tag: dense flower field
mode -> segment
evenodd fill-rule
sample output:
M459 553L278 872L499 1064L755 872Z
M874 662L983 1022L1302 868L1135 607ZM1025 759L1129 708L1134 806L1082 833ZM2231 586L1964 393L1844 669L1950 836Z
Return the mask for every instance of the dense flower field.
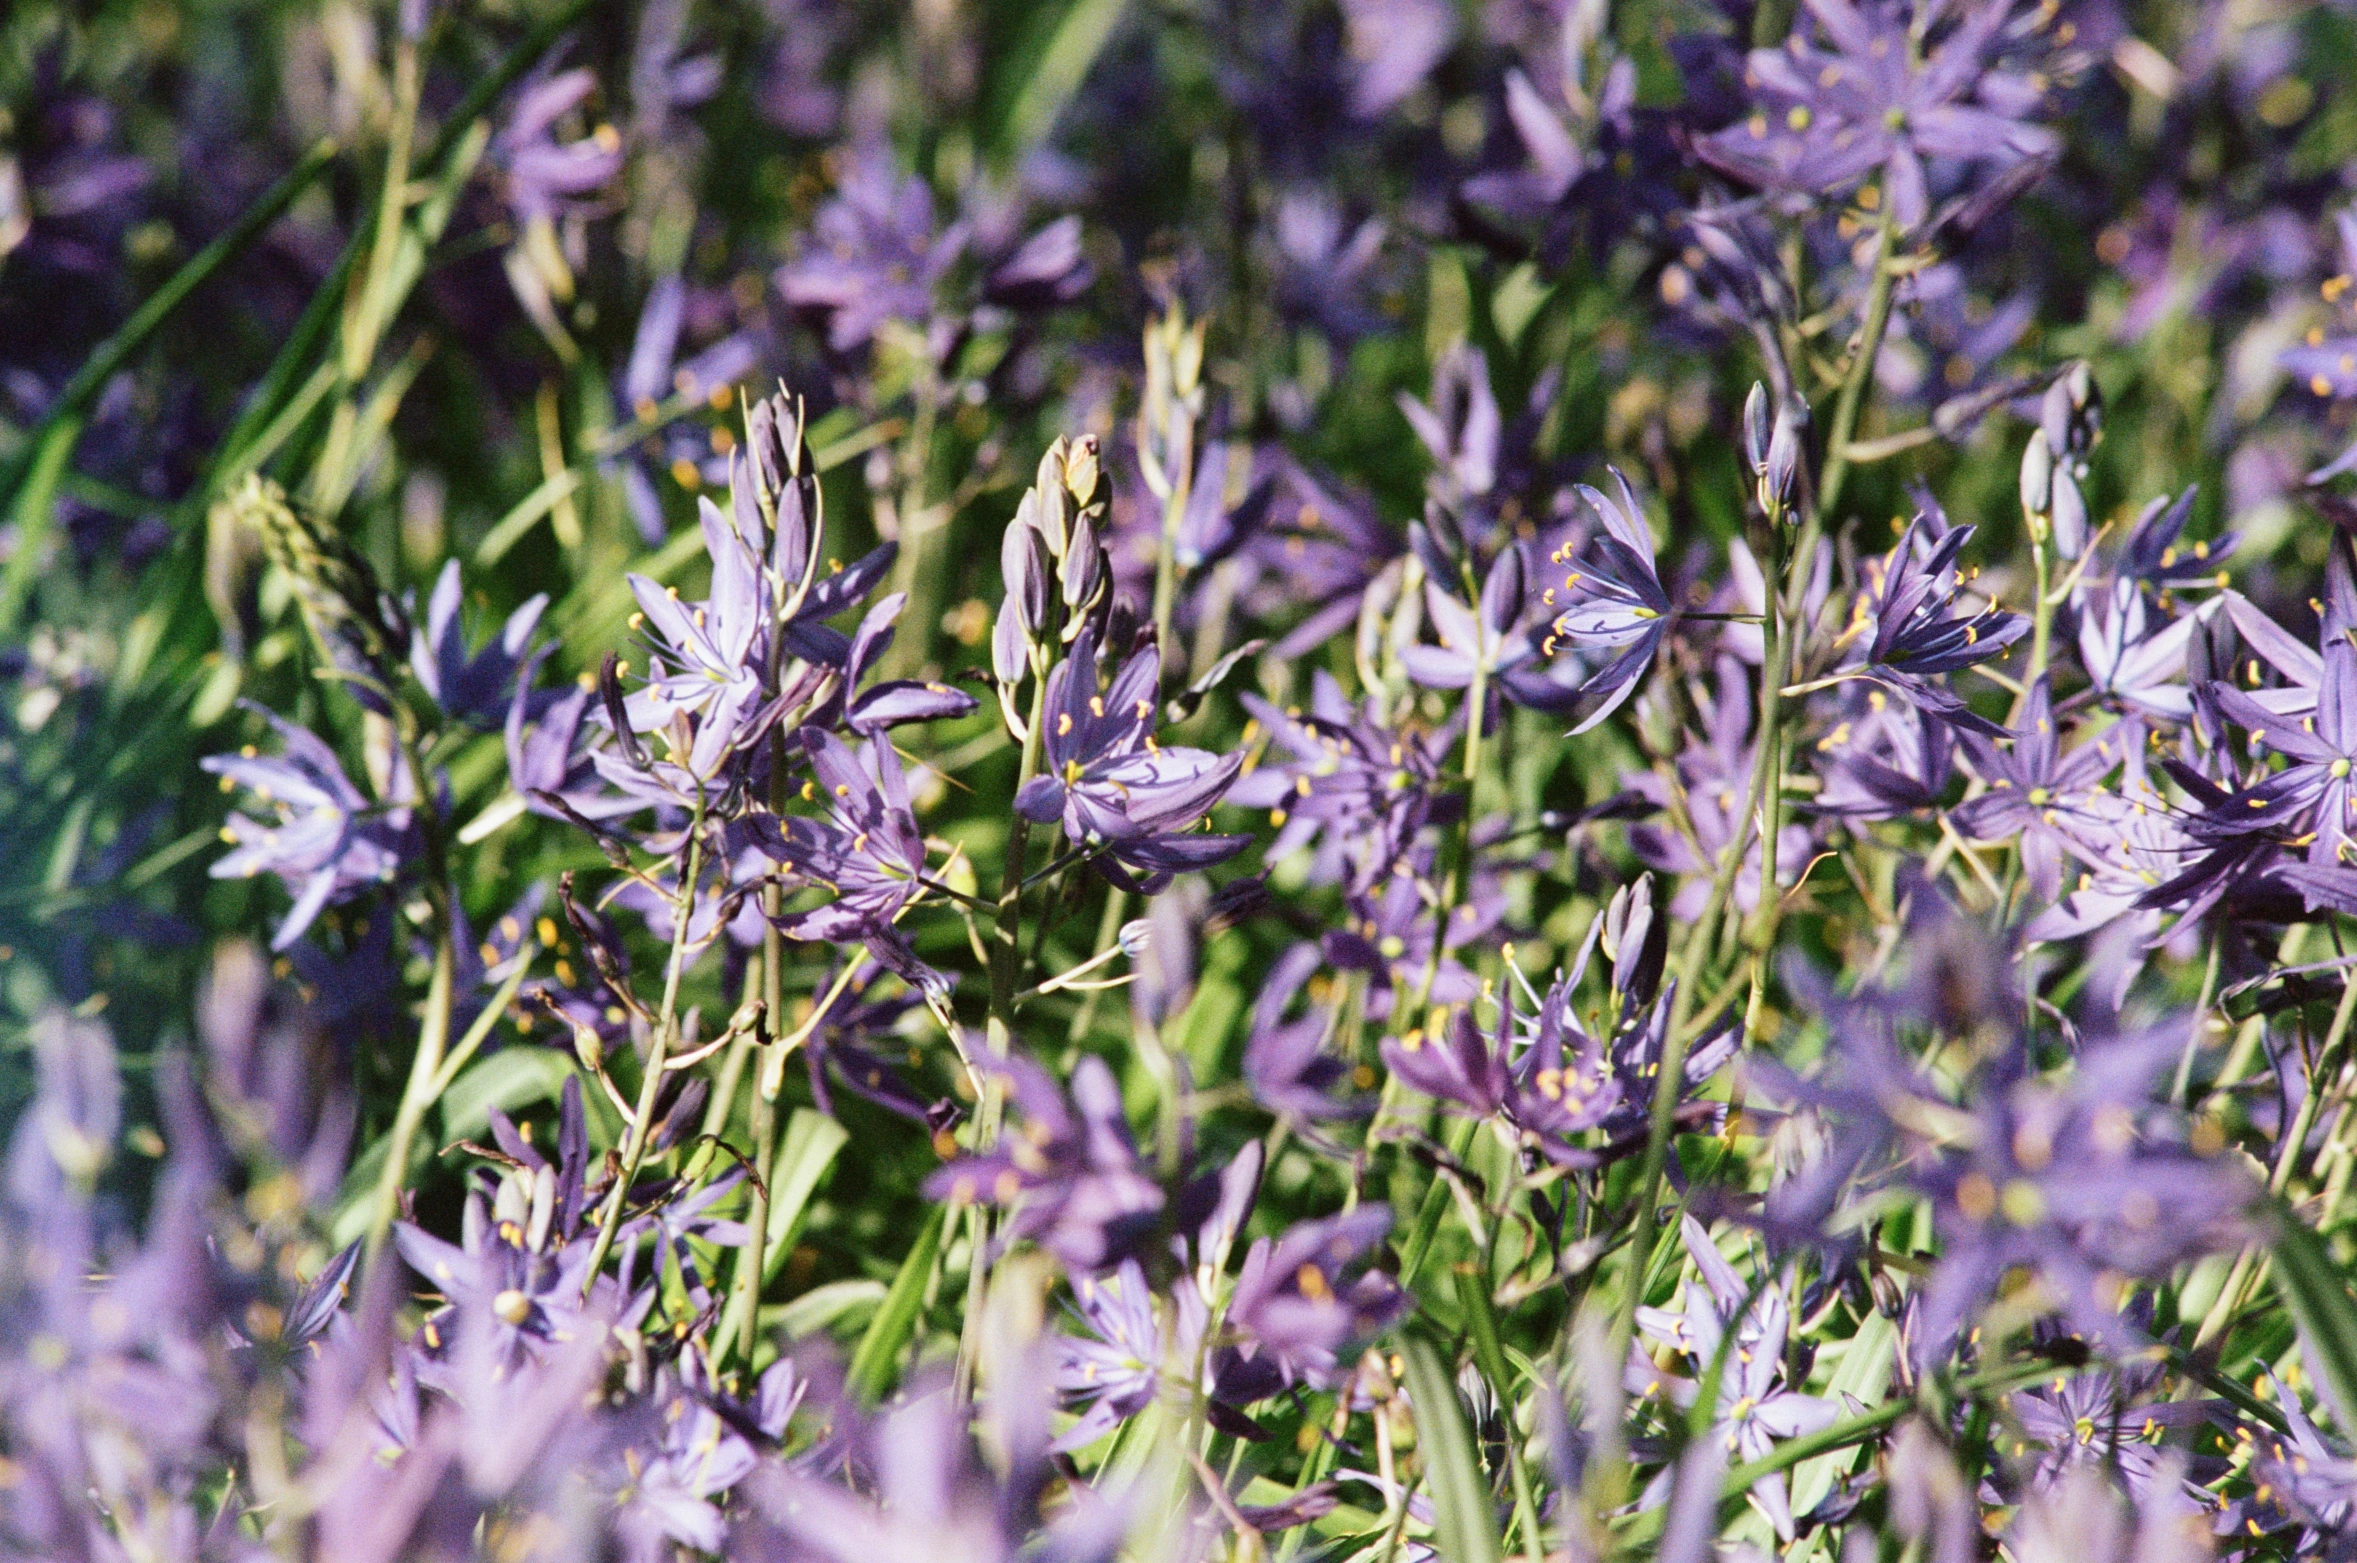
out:
M15 0L0 30L0 1558L116 1560L1573 1560L2116 1563L2357 1557L2357 551L2357 11L2337 0L403 0Z

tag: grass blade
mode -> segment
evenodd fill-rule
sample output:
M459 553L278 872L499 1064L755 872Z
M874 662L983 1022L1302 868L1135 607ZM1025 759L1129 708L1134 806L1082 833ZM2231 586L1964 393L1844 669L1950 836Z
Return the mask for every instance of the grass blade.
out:
M2326 1395L2345 1435L2357 1427L2357 1302L2318 1235L2300 1223L2287 1208L2275 1212L2272 1274L2312 1355Z
M876 1314L855 1351L847 1374L851 1389L864 1401L873 1405L891 1385L900 1355L914 1334L943 1237L945 1205L933 1206L914 1246L901 1267Z
M1435 1540L1440 1555L1451 1563L1499 1563L1500 1546L1491 1494L1476 1458L1471 1430L1457 1393L1455 1381L1436 1349L1428 1341L1410 1336L1403 1344L1407 1386L1415 1409L1418 1439L1435 1513Z

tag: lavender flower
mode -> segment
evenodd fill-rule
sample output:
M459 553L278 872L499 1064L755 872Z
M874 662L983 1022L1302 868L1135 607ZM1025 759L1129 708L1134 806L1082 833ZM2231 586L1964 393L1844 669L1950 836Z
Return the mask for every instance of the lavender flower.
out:
M1541 652L1552 653L1558 640L1618 653L1588 678L1579 693L1591 705L1574 732L1582 732L1598 724L1633 693L1670 627L1672 605L1659 580L1651 532L1627 482L1616 470L1617 501L1583 484L1577 493L1604 524L1605 531L1591 540L1578 568L1541 593L1542 604L1561 608ZM1568 544L1549 560L1556 565L1569 561Z
M2055 725L2047 679L2041 678L2031 687L2021 726L2008 749L2000 749L1969 730L1963 740L1989 790L1955 808L1952 818L1965 834L1985 840L2016 839L2024 871L2038 897L2051 902L2060 891L2062 859L2067 854L2100 866L2127 809L2121 798L2101 785L2120 760L2108 733L2064 752Z
M1075 1272L1104 1272L1139 1252L1160 1222L1166 1201L1161 1187L1141 1170L1124 1117L1119 1089L1105 1063L1089 1055L1074 1069L1069 1106L1049 1075L1017 1056L999 1064L1023 1124L994 1148L953 1161L933 1174L926 1186L929 1197L989 1203L1014 1210L1006 1231L1013 1239L1038 1241Z
M2128 1279L2155 1275L2232 1237L2254 1192L2239 1169L2173 1142L2145 1108L2151 1079L2182 1049L2182 1029L2167 1027L2082 1042L2077 1069L2062 1085L2048 1086L1998 1073L1971 1107L1959 1143L1912 1175L1918 1187L1933 1199L1943 1255L1926 1290L1916 1352L1921 1362L1944 1350L2005 1272L2016 1265L2035 1275L2070 1327L2092 1340L2125 1350L2138 1342L2117 1306Z
M1331 1386L1349 1349L1396 1322L1412 1307L1412 1300L1381 1271L1362 1268L1392 1224L1388 1207L1365 1204L1349 1214L1299 1224L1279 1238L1258 1240L1247 1255L1230 1299L1227 1318L1240 1340L1224 1354L1219 1379L1232 1380L1241 1372L1274 1372L1281 1383L1305 1382L1315 1387Z
M779 294L789 306L812 314L824 324L829 348L845 354L866 345L886 322L921 324L933 318L935 289L965 253L970 233L963 223L938 226L931 192L920 178L897 176L888 150L872 146L856 154L837 193L817 214L805 250L775 273Z
M1306 846L1314 846L1312 878L1320 883L1342 878L1353 890L1366 891L1390 871L1428 826L1452 823L1462 803L1444 784L1443 768L1454 739L1453 724L1426 731L1384 721L1378 697L1352 703L1329 673L1315 673L1307 713L1286 712L1252 694L1242 698L1253 719L1290 758L1248 757L1224 801L1246 808L1267 808L1278 833L1263 851L1271 864Z
M878 1563L884 1559L958 1558L980 1563L1011 1563L1034 1556L1062 1563L1110 1563L1124 1542L1130 1518L1123 1507L1083 1489L1049 1521L1038 1510L1050 1474L1043 1445L1026 1436L1013 1440L1003 1480L977 1454L969 1427L970 1411L940 1384L925 1386L888 1414L874 1419L843 1409L854 1467L872 1474L872 1497L813 1471L769 1468L747 1483L775 1549L746 1536L751 1555L839 1563Z
M559 142L554 135L557 123L580 106L598 89L594 74L587 69L579 68L552 75L525 89L516 100L494 144L495 157L504 174L507 201L526 222L545 223L604 189L620 172L625 158L619 134L608 125L577 141Z
M1167 883L1173 872L1209 866L1232 856L1250 842L1248 837L1192 834L1241 769L1241 752L1222 756L1189 747L1164 748L1154 738L1161 663L1158 651L1151 646L1122 663L1101 695L1097 690L1097 637L1093 628L1083 628L1066 659L1049 675L1044 708L1044 772L1027 783L1014 800L1016 809L1038 824L1059 820L1069 842L1103 848L1099 867L1118 884L1151 893Z
M2164 1471L2181 1480L2185 1469L2163 1441L2173 1432L2221 1420L2224 1402L2165 1399L2156 1395L2160 1373L2151 1367L2098 1371L2057 1378L2051 1388L2021 1390L2008 1398L2009 1410L2023 1437L2016 1455L2038 1451L2027 1463L2027 1479L2034 1490L2049 1488L2070 1470L2086 1467L2116 1470L2138 1502L2144 1501ZM2216 1501L2198 1485L2185 1483L2188 1495L2204 1505Z
M1866 638L1861 674L1898 692L1958 728L1992 738L2004 736L2004 730L1975 713L1942 681L1940 676L1988 660L2030 630L2029 620L1991 604L1976 613L1961 616L1954 608L1958 590L1954 561L1975 530L1969 526L1946 526L1945 519L1927 511L1912 520L1890 555L1869 563L1867 584L1857 597L1843 641Z
M446 563L430 601L424 635L413 637L410 650L411 666L419 684L447 715L487 729L506 718L512 705L510 694L521 670L530 664L529 643L547 603L546 594L535 594L509 616L497 638L472 655L467 651L460 615L462 586L458 561Z
M765 699L761 657L773 628L757 562L728 516L708 499L700 499L699 520L713 567L711 595L703 604L683 605L677 593L640 574L627 577L641 611L638 622L650 631L648 679L630 698L625 711L633 732L667 734L673 760L699 782L713 778L763 736L778 713Z
M2357 647L2344 635L2334 635L2323 645L2314 716L2301 723L2280 717L2229 684L2213 683L2206 692L2224 714L2251 733L2253 740L2285 756L2288 765L2206 813L2202 824L2236 834L2295 834L2305 837L2309 864L2320 867L2346 862L2357 833L2357 787L2349 778L2357 761Z
M827 809L827 818L751 816L739 828L746 843L836 896L828 904L782 916L777 925L788 937L838 943L858 941L883 965L928 995L946 994L949 978L920 961L896 922L922 891L926 862L925 840L915 821L900 760L887 741L876 740L857 757L833 735L813 726L799 735L813 773L803 796Z
M296 899L272 940L274 950L289 948L327 906L346 900L369 887L391 883L416 852L410 806L406 801L376 806L349 780L331 748L310 733L263 711L280 738L283 754L273 759L249 750L202 760L203 769L222 778L225 786L242 786L274 813L267 823L244 813L232 813L221 834L233 849L211 867L214 878L249 877L266 872L277 875Z
M1083 1449L1150 1405L1159 1393L1165 1362L1192 1363L1208 1318L1200 1293L1186 1280L1174 1288L1175 1330L1168 1341L1157 1311L1157 1298L1136 1260L1127 1260L1106 1277L1079 1276L1074 1283L1073 1315L1088 1333L1055 1337L1055 1387L1067 1405L1085 1407L1079 1419L1054 1442L1058 1451Z
M1798 27L1783 49L1754 49L1745 67L1756 105L1745 121L1697 140L1696 151L1712 164L1753 184L1812 195L1838 194L1879 170L1894 219L1909 230L1925 222L1932 193L1927 161L1988 163L1999 177L2052 156L2060 145L2053 133L2028 121L2044 93L2036 78L1994 68L1993 57L2014 11L2012 0L1974 0L1940 31L1941 11L1887 0L1807 0L1812 31Z
M1637 1322L1645 1334L1689 1360L1694 1379L1663 1375L1633 1345L1627 1384L1632 1392L1664 1395L1673 1406L1688 1407L1699 1392L1699 1376L1720 1363L1711 1437L1723 1440L1730 1464L1765 1458L1777 1442L1818 1431L1838 1419L1840 1409L1833 1401L1797 1392L1786 1384L1786 1344L1792 1313L1782 1287L1771 1282L1759 1288L1748 1287L1720 1253L1701 1224L1688 1215L1681 1222L1681 1237L1703 1283L1685 1282L1680 1312L1640 1307ZM1785 1479L1780 1471L1756 1481L1750 1492L1781 1538L1790 1539L1794 1528ZM1670 1473L1666 1470L1646 1492L1648 1505L1668 1500ZM1721 1345L1732 1331L1732 1350Z

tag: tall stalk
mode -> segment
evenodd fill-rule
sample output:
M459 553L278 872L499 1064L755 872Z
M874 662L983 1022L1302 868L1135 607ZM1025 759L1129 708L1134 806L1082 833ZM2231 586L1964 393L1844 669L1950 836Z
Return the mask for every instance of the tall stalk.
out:
M613 1186L602 1210L597 1234L584 1275L583 1294L586 1298L611 1250L631 1188L641 1168L651 1136L653 1115L663 1078L668 1051L676 1030L676 1005L686 957L686 942L703 865L704 796L700 782L690 827L685 864L673 910L675 924L660 1010L653 1030L643 1076Z
M1795 545L1769 577L1782 592L1771 605L1770 644L1761 669L1758 733L1744 811L1719 859L1706 903L1684 940L1633 1205L1633 1236L1607 1348L1613 1362L1625 1358L1634 1330L1636 1308L1663 1239L1657 1220L1660 1192L1672 1144L1675 1112L1691 1038L1689 1024L1754 829L1765 823L1769 791L1780 779L1783 694L1793 654L1793 630L1803 608L1810 566L1828 517L1841 499L1852 464L1850 448L1891 312L1897 225L1885 202L1861 333L1838 395L1815 494L1804 507ZM1616 1450L1607 1450L1594 1489L1598 1512L1619 1502L1626 1478ZM1776 899L1765 870L1773 850L1763 842L1763 902Z

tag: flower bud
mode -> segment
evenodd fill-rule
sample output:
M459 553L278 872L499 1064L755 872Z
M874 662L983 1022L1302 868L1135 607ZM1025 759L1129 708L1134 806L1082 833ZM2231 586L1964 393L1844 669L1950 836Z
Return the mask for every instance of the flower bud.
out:
M1072 442L1064 467L1064 484L1066 490L1075 506L1086 507L1094 497L1100 478L1099 441L1093 433Z
M2020 502L2025 515L2042 517L2048 514L2052 501L2054 469L2053 451L2044 428L2032 432L2022 460L2020 472Z
M1746 399L1743 415L1743 435L1746 460L1755 476L1764 475L1767 469L1771 417L1768 394L1763 384L1755 382Z
M1122 924L1118 933L1118 943L1125 957L1134 960L1143 955L1150 945L1152 932L1150 923L1144 919L1132 919Z
M2087 541L2088 517L2085 502L2077 481L2066 468L2053 474L2050 523L2058 557L2068 560L2076 560L2084 550Z
M1789 509L1795 495L1799 469L1805 450L1810 415L1806 404L1795 399L1781 404L1777 411L1760 480L1762 508L1779 512Z
M1037 470L1034 487L1024 501L1031 509L1031 519L1047 542L1050 552L1060 560L1066 552L1069 541L1069 525L1074 508L1065 488L1065 465L1066 441L1059 437L1043 455Z
M1092 597L1099 580L1099 548L1094 523L1085 514L1075 519L1069 545L1058 568L1063 600L1068 610L1078 610Z
M2050 384L2041 402L2040 425L2057 460L2069 464L2084 460L2100 430L2102 411L2100 394L2085 360L2074 362Z

